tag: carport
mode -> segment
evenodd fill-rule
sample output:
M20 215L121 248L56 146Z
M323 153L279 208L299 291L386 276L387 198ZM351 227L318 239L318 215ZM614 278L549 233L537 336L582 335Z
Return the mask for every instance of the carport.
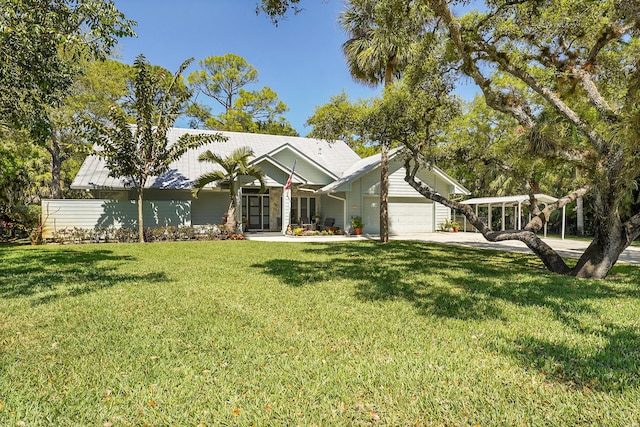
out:
M503 232L506 228L506 217L507 209L513 209L514 217L517 218L517 224L513 224L517 230L522 230L522 205L529 205L529 195L518 195L514 196L493 197L473 198L460 202L475 207L476 216L480 207L487 207L487 223L490 227L492 223L492 210L497 207L501 208L501 229ZM534 194L537 202L545 206L558 200L557 198L543 194ZM566 206L562 207L562 225L561 238L565 239L566 217ZM463 228L467 232L467 221L465 216ZM547 225L545 222L544 231L544 237L547 237ZM529 221L531 218L531 214L529 214Z

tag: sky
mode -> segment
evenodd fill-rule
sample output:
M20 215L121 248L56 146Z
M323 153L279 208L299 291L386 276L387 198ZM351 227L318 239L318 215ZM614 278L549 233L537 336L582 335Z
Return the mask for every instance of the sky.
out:
M139 22L135 29L139 37L120 39L115 59L131 64L141 52L154 65L160 65L174 72L184 60L192 57L196 59L184 75L198 69L198 61L207 57L233 53L243 57L259 71L259 82L252 89L269 86L290 109L285 116L302 137L312 130L304 124L316 107L329 102L330 97L345 91L352 100L375 97L381 93L382 87L370 88L354 82L349 73L340 47L347 37L337 22L339 13L344 9L343 0L308 0L301 3L305 10L296 15L290 15L275 26L265 14L256 14L257 0L115 0L116 7L128 18ZM186 127L188 119L181 119L176 125ZM197 100L216 105L202 95Z

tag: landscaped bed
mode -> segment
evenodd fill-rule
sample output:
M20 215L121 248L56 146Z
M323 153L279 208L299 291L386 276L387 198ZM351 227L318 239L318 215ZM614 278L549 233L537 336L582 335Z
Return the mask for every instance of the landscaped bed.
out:
M586 281L547 274L536 257L398 240L383 246L371 241L321 243L236 241L192 241L164 243L27 247L0 247L0 425L52 426L189 425L547 425L632 425L640 420L640 316L640 268L618 265L606 281Z

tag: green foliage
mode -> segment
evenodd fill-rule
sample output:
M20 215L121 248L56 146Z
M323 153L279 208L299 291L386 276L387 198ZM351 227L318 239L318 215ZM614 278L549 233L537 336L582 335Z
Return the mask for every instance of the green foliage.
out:
M78 1L58 0L43 3L37 0L1 0L0 5L0 57L4 58L0 73L0 118L25 125L35 132L42 118L44 106L54 106L67 96L75 77L80 71L77 65L79 58L86 55L103 58L111 52L118 38L135 35L132 29L136 22L127 19L116 9L112 0L82 0Z
M351 227L354 229L359 228L363 228L364 226L364 224L361 216L352 216L351 219Z
M46 152L41 148L32 144L27 132L8 129L0 133L0 214L7 215L10 219L12 210L17 206L33 204L38 202L41 193L47 167Z
M256 13L262 12L268 15L274 24L277 25L280 20L285 18L288 12L291 11L296 14L304 10L298 6L301 0L260 0L259 4L256 7Z
M338 95L332 96L329 103L316 107L312 116L307 119L306 125L312 126L312 130L307 137L322 139L330 141L335 140L341 140L347 143L360 157L366 157L380 151L377 142L367 139L364 118L369 112L371 107L369 102L361 100L352 103L345 92Z
M130 91L130 100L125 103L122 108L114 107L110 110L108 121L94 119L85 122L89 130L89 138L98 145L97 154L105 160L110 176L127 180L130 186L138 190L139 216L138 220L139 226L140 241L143 242L142 198L143 190L148 178L161 175L167 171L171 163L179 158L188 150L206 143L225 140L218 134L185 134L170 144L166 135L179 116L183 113L192 94L182 82L182 73L192 60L185 61L174 75L159 67L152 67L141 54L134 63L135 75L129 83ZM135 126L129 125L129 117L128 113L134 117Z
M589 282L545 273L535 257L416 242L275 243L218 241L164 243L140 246L127 244L1 248L0 255L0 367L0 425L8 425L236 425L476 425L627 425L639 419L640 380L635 373L640 360L637 320L639 269L631 266L616 266L610 280Z
M200 61L201 69L193 72L188 76L189 84L197 91L215 100L224 109L220 114L213 116L209 107L202 104L195 104L189 108L188 113L192 118L191 123L193 127L204 126L211 129L255 133L269 133L298 136L296 132L282 115L289 109L285 104L279 100L276 92L266 86L258 90L248 90L244 88L258 82L258 71L242 57L229 53L222 56L212 56Z
M413 43L419 38L426 28L425 23L429 13L423 2L400 0L387 0L383 1L365 0L349 0L338 20L349 38L343 45L343 49L349 70L353 78L362 83L372 86L376 86L383 82L388 85L401 75L404 69L411 61L413 53Z
M143 188L148 177L159 176L168 170L170 163L176 160L189 149L194 148L208 142L221 140L220 135L185 135L172 144L168 144L167 133L179 116L183 114L191 94L180 82L182 72L191 61L184 62L175 76L162 69L152 67L141 54L134 63L135 77L130 81L131 99L120 108L114 107L110 110L108 122L97 120L88 123L91 139L99 145L98 154L105 159L111 176L129 179L133 188ZM129 125L129 116L129 112L135 121L135 126Z
M260 192L264 192L265 188L265 174L258 166L250 164L250 158L254 156L253 150L248 147L240 147L235 150L227 157L223 157L208 150L200 155L198 160L213 163L223 169L221 170L214 170L197 177L193 185L193 194L196 198L200 191L206 186L212 183L228 183L230 204L226 215L227 219L225 224L227 233L236 233L237 225L237 220L236 215L238 203L237 195L239 182L239 178L244 177L248 177L255 178L260 184Z

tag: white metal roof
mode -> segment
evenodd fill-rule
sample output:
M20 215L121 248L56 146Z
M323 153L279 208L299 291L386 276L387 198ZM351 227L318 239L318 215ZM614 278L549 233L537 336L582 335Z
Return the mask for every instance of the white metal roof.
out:
M349 168L361 159L346 143L339 141L329 141L299 137L230 132L219 132L229 139L225 142L214 142L189 151L183 156L171 164L168 172L161 176L150 178L144 188L186 189L190 188L194 180L202 174L215 170L220 167L211 163L198 161L198 156L205 151L210 150L226 158L233 150L245 146L252 148L256 158L278 151L279 147L288 146L312 160L321 170L325 170L335 177L342 177ZM75 189L85 189L106 188L121 189L128 188L124 179L109 178L105 162L96 155L90 155L85 160L74 180L71 187ZM185 134L216 133L215 131L173 128L167 134L170 143L177 140L181 136Z
M490 197L474 198L463 201L460 203L471 205L502 205L503 203L506 205L516 205L520 203L529 204L529 195L516 195L514 196ZM544 204L554 203L558 200L557 198L543 194L534 194L537 201Z

